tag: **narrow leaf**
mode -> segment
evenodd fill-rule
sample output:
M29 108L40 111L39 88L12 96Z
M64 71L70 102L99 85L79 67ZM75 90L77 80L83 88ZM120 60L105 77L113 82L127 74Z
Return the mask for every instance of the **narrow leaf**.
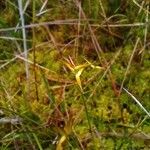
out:
M81 83L80 77L84 69L85 68L81 68L76 74L75 76L77 83L79 86L81 90L82 91L83 91Z

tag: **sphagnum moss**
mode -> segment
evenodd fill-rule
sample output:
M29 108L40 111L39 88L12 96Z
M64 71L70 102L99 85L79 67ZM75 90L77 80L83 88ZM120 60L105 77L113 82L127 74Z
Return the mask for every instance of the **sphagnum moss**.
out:
M102 0L86 1L81 1L81 6L86 16L87 20L83 17L81 10L75 5L75 1L43 1L37 0L34 4L33 10L31 0L26 6L24 17L26 25L33 24L32 19L37 23L59 20L56 24L37 26L34 27L35 37L32 37L32 28L26 28L28 42L27 43L29 49L30 47L28 58L30 62L29 67L30 77L27 85L24 67L24 55L19 54L22 50L22 45L18 38L23 39L20 30L5 32L0 32L0 36L4 38L0 40L1 51L0 58L0 65L7 64L1 69L0 76L0 110L4 113L0 118L0 139L0 149L59 149L87 149L91 150L106 149L149 149L149 143L150 139L149 134L150 127L149 119L139 107L125 91L121 92L120 96L116 95L112 86L112 82L121 85L124 79L123 87L129 90L140 102L148 111L150 98L149 89L149 65L150 67L148 36L149 38L149 28L145 26L134 27L134 23L146 22L149 17L148 8L149 3L145 1L140 2L130 1L107 1ZM2 2L0 9L0 28L14 27L20 22L17 3L11 0ZM103 62L104 58L99 59L95 50L96 40L100 45L103 52L103 56L107 62ZM78 71L73 73L66 65L70 59L69 64L74 67L88 65L80 72ZM21 118L21 123L15 125L10 122L6 124L1 120L8 119L10 120L16 117ZM139 43L133 57L129 68L129 60L134 49L137 38L139 38ZM86 21L89 21L91 28L96 39L94 41ZM36 64L34 66L33 48L35 51ZM14 37L12 41L5 40L4 37ZM36 93L35 84L38 86L38 102ZM108 25L104 27L96 27L95 24ZM118 24L120 27L109 27L109 24L113 25ZM18 55L20 56L13 61L9 60ZM110 78L108 72L109 68L113 77ZM37 78L35 82L34 74L36 70ZM128 25L128 27L121 27L122 24ZM32 47L32 39L36 47ZM115 91L120 90L117 85ZM102 67L101 72L97 69ZM118 49L121 52L117 55ZM23 0L23 4L27 3Z

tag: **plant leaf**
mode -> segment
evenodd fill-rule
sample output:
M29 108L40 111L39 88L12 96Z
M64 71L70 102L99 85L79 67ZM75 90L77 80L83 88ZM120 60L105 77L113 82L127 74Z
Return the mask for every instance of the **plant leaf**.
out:
M85 68L81 68L76 74L75 76L77 83L79 86L81 90L82 91L83 91L81 83L80 77L84 69Z

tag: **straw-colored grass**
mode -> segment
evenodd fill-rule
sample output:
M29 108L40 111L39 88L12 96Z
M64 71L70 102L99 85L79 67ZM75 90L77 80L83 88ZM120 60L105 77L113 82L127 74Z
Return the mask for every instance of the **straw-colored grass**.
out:
M60 0L52 1L44 0L28 1L20 0L16 1L10 0L3 0L0 6L0 150L13 149L18 150L22 149L45 150L65 150L74 149L90 150L113 149L119 150L130 149L150 149L150 115L149 110L150 90L149 86L150 80L150 58L149 27L150 23L149 18L150 13L149 8L150 2L133 0L121 1L89 0L85 1L75 0Z

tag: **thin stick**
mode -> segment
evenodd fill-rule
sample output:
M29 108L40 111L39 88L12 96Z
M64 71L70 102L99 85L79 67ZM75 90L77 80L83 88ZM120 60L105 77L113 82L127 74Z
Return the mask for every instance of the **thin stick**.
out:
M133 100L137 103L144 112L150 117L150 114L143 106L135 97L135 96L132 95L128 90L123 87L123 89L127 94L131 96Z
M22 1L23 0L18 0L19 10L21 22L22 28L23 40L24 54L25 59L29 59L28 58L27 43L26 38L25 23L23 12ZM26 75L26 79L30 78L29 77L29 69L28 62L25 62L25 67Z
M12 62L14 62L18 57L19 56L25 55L24 54L24 52L21 53L17 55L13 58L8 61L0 66L0 69L2 69L8 65ZM50 44L49 40L48 42L45 42L36 46L35 48L37 48L45 45L46 44ZM34 49L32 48L31 48L27 50L29 51L28 52Z
M19 56L21 55L16 55L16 57L24 61L33 65L34 65L34 62L30 61L31 60L25 59L26 58ZM42 66L36 63L35 66L44 70L48 72L56 73L54 71L50 70L49 69Z
M25 25L24 27L16 27L4 28L0 29L0 32L4 32L16 30L21 30L23 28L30 28L42 26L49 25L73 25L78 24L79 20L80 19L69 19L65 20L57 20L48 22L44 22L32 24ZM150 25L150 22L134 22L136 23L126 24L101 24L103 25L99 24L91 24L92 27L105 27L116 28L121 27L119 28L126 27L144 27L148 25ZM90 21L95 21L97 20L89 19L82 19L79 21L83 21L87 22L87 20ZM86 24L82 23L80 25L84 26Z
M33 52L33 59L34 63L33 63L34 77L35 92L35 93L37 101L39 101L39 97L38 84L37 78L36 65L36 47L35 49L36 44L36 40L35 36L36 38L35 32L35 28L33 28L32 30L32 34L33 40L32 38ZM32 6L33 4L32 8L33 6L32 10L33 12L33 16L32 19L34 24L35 20L35 2L34 0Z
M28 0L28 2L27 0L23 9L23 14L24 14L26 10L29 5L31 0ZM16 28L19 27L21 19L21 16L19 19L18 25L17 23ZM16 29L15 33L17 31Z
M141 62L142 62L144 55L144 51L146 48L147 39L148 35L147 36L148 32L148 25L145 26L144 35L144 45L140 53L142 53L142 55ZM146 15L145 22L148 22L149 20L149 14L147 12ZM149 10L149 4L147 7L147 10Z
M128 72L131 65L131 64L133 57L138 45L140 39L138 38L136 42L132 53L130 57L126 71L124 75L123 82L122 80L121 86L119 92L119 96L120 96L124 83Z

